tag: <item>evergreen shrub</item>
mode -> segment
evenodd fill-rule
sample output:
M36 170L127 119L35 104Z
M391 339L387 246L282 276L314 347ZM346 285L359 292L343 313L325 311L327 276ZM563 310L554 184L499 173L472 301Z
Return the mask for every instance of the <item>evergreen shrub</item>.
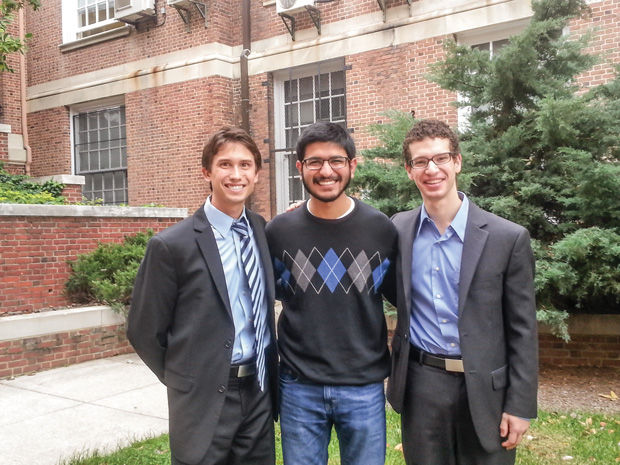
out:
M154 233L150 229L145 232L127 236L121 244L100 243L95 250L89 253L81 255L74 261L70 262L72 273L65 286L67 294L72 301L79 303L97 302L108 305L118 312L125 314L130 300L134 282L140 263L145 253L147 243Z
M28 176L22 175L14 175L7 172L0 162L0 203L35 204L64 204L65 200L62 194L64 184L53 181L48 181L42 184L30 181Z
M533 17L526 29L493 55L449 40L445 43L446 58L431 66L430 80L460 96L455 106L468 107L469 117L459 132L463 166L457 186L481 207L527 228L532 238L536 262L536 284L539 321L549 324L557 335L568 339L566 319L569 313L620 313L620 65L616 65L616 77L605 84L589 88L582 87L578 78L600 59L585 52L590 35L575 38L563 33L571 20L588 12L586 1L540 0L532 2ZM351 186L367 201L389 215L422 203L414 183L406 176L401 144L414 119L410 114L391 111L386 115L388 120L372 126L369 131L380 140L380 146L363 152L364 162L359 163Z

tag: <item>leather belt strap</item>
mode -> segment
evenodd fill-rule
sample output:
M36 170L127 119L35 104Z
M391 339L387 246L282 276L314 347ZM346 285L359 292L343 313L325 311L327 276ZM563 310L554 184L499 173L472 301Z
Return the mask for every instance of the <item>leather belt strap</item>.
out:
M241 365L232 365L230 368L230 378L241 378L249 376L256 374L256 365L255 361L250 363Z
M452 372L464 373L464 366L461 358L446 358L426 352L412 345L410 347L410 360L414 360L419 363Z

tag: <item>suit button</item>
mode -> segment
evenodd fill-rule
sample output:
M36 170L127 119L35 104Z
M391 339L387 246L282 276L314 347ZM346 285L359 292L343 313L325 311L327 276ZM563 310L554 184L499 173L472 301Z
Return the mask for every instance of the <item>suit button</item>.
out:
M232 341L231 340L227 340L225 343L225 348L231 348L232 344Z
M219 393L224 393L226 391L226 387L224 385L220 385L217 390L218 390Z

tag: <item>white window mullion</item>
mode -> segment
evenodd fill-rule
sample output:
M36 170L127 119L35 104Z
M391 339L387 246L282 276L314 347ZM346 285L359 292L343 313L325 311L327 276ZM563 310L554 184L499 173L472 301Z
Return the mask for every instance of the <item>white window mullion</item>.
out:
M274 73L274 114L276 118L274 129L276 133L275 141L276 155L276 201L278 213L284 211L292 201L306 199L306 193L301 187L301 178L294 166L296 158L294 151L295 142L304 128L317 121L326 119L340 123L347 120L344 116L334 117L334 98L343 98L341 94L335 95L333 89L333 79L334 73L344 73L342 60L338 60L327 64L315 65L289 70ZM286 112L291 113L290 105L295 105L294 110L297 116L297 121L293 122L293 118L286 124ZM286 85L290 92L289 102L285 102L285 89ZM302 81L307 90L309 95L302 96ZM322 87L326 90L325 95L321 95ZM297 198L299 192L301 190L301 199ZM307 85L309 79L312 85ZM296 88L295 94L291 88ZM306 106L312 113L307 112ZM290 149L285 153L284 149ZM304 119L304 108L306 115Z

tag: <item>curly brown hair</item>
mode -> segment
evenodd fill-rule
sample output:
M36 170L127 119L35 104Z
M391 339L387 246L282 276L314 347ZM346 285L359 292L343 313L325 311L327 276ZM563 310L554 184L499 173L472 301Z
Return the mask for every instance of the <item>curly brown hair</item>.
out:
M406 163L411 159L411 154L409 148L410 144L428 138L448 139L450 143L450 151L454 153L459 153L459 142L458 137L454 131L445 123L441 121L432 119L425 119L419 121L410 129L405 138L403 144L403 156Z

